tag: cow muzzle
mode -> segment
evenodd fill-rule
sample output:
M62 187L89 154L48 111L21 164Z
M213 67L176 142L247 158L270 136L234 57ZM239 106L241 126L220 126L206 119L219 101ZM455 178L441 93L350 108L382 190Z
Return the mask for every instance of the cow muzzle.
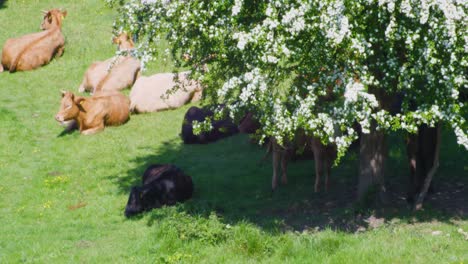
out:
M62 116L57 114L55 117L55 118L57 121L62 123L64 120Z

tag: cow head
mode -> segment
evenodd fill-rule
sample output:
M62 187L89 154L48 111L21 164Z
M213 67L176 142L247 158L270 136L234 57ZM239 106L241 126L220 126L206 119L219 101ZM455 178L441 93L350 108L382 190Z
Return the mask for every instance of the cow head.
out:
M54 27L61 27L62 21L66 16L67 14L67 10L53 9L48 11L43 11L44 15L43 21L42 21L41 25L41 29L43 30L47 30Z
M118 45L118 49L120 50L124 50L133 49L134 47L134 43L131 38L127 33L123 32L118 35L119 36L113 37L113 43Z
M75 119L78 115L81 109L82 110L83 110L81 106L82 102L86 99L82 97L75 97L74 93L62 91L62 98L60 108L58 112L55 117L55 119L59 122L63 124L67 121Z
M128 202L126 206L125 212L125 216L129 217L133 216L142 212L161 207L160 198L161 189L159 184L150 184L142 187L132 187Z

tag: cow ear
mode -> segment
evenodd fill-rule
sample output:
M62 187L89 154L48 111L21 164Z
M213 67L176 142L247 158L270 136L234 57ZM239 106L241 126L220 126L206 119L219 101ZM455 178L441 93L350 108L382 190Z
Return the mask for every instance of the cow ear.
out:
M67 10L63 10L62 12L61 10L62 15L62 19L66 17L67 15Z
M80 110L81 111L86 112L86 111L83 106L84 101L85 103L86 98L79 96L78 98L77 96L75 100L74 98L74 101L77 106Z
M79 96L75 98L74 101L77 105L79 105L83 104L83 103L86 99L86 98Z

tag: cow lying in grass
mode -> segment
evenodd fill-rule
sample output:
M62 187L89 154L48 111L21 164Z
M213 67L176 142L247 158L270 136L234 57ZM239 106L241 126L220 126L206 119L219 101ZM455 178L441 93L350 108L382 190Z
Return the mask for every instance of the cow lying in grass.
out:
M45 13L41 26L42 32L29 34L21 37L8 39L3 46L0 71L7 70L12 73L16 71L25 71L35 69L50 62L54 56L59 56L63 55L65 40L61 30L62 21L68 12L56 9L45 12Z
M91 97L85 98L86 97L76 96L70 92L62 92L62 97L60 109L55 118L59 122L63 124L69 121L75 121L78 126L80 133L85 135L89 135L103 130L105 126L115 126L123 124L129 120L129 99L121 93L113 91L108 91L106 92L100 92Z
M142 76L137 80L132 88L130 95L131 105L131 111L137 113L153 112L178 108L190 102L194 102L200 100L202 92L202 88L199 82L189 79L188 76L191 72L182 72L177 75L178 81L174 80L174 73L161 73L146 77Z
M214 113L210 110L198 108L198 107L193 106L188 109L184 117L181 132L181 136L185 144L204 144L216 141L222 138L230 136L239 132L238 128L232 121L228 119L222 120L214 120ZM205 121L206 117L210 117L211 119L212 130L207 132L202 132L198 135L194 135L192 122L195 121L201 122Z
M132 187L131 191L125 211L125 216L129 217L140 213L146 211L166 205L173 205L179 202L185 201L191 198L193 193L193 183L191 177L185 174L176 166L169 164L160 165L159 163L148 167L142 176L143 185L139 187L136 186Z
M323 175L324 170L326 171L325 180L325 191L328 191L329 187L329 178L332 165L337 156L336 146L332 144L328 145L324 145L318 138L312 137L308 137L304 135L297 135L293 142L288 142L283 146L279 145L275 138L270 138L270 146L272 153L273 174L272 179L272 190L276 190L278 183L278 175L277 171L280 164L281 171L281 180L283 184L287 184L287 168L288 160L295 155L297 150L301 149L306 155L308 147L312 151L315 164L315 180L314 191L318 192L320 188L320 179Z
M82 82L79 87L79 92L90 91L92 92L114 90L118 91L132 86L138 77L139 77L141 68L140 61L128 54L126 55L119 55L104 61L99 61L92 63L85 73ZM113 37L113 43L118 45L118 49L121 51L128 51L134 49L134 44L130 37L126 33L122 33L117 37Z

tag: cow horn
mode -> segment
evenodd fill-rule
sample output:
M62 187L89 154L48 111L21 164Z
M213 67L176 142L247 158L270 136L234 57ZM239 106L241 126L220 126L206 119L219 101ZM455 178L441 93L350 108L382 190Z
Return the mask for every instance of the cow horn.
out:
M62 90L61 89L61 94L63 97L66 93L66 91Z
M45 10L41 10L42 13L46 14L50 11Z

